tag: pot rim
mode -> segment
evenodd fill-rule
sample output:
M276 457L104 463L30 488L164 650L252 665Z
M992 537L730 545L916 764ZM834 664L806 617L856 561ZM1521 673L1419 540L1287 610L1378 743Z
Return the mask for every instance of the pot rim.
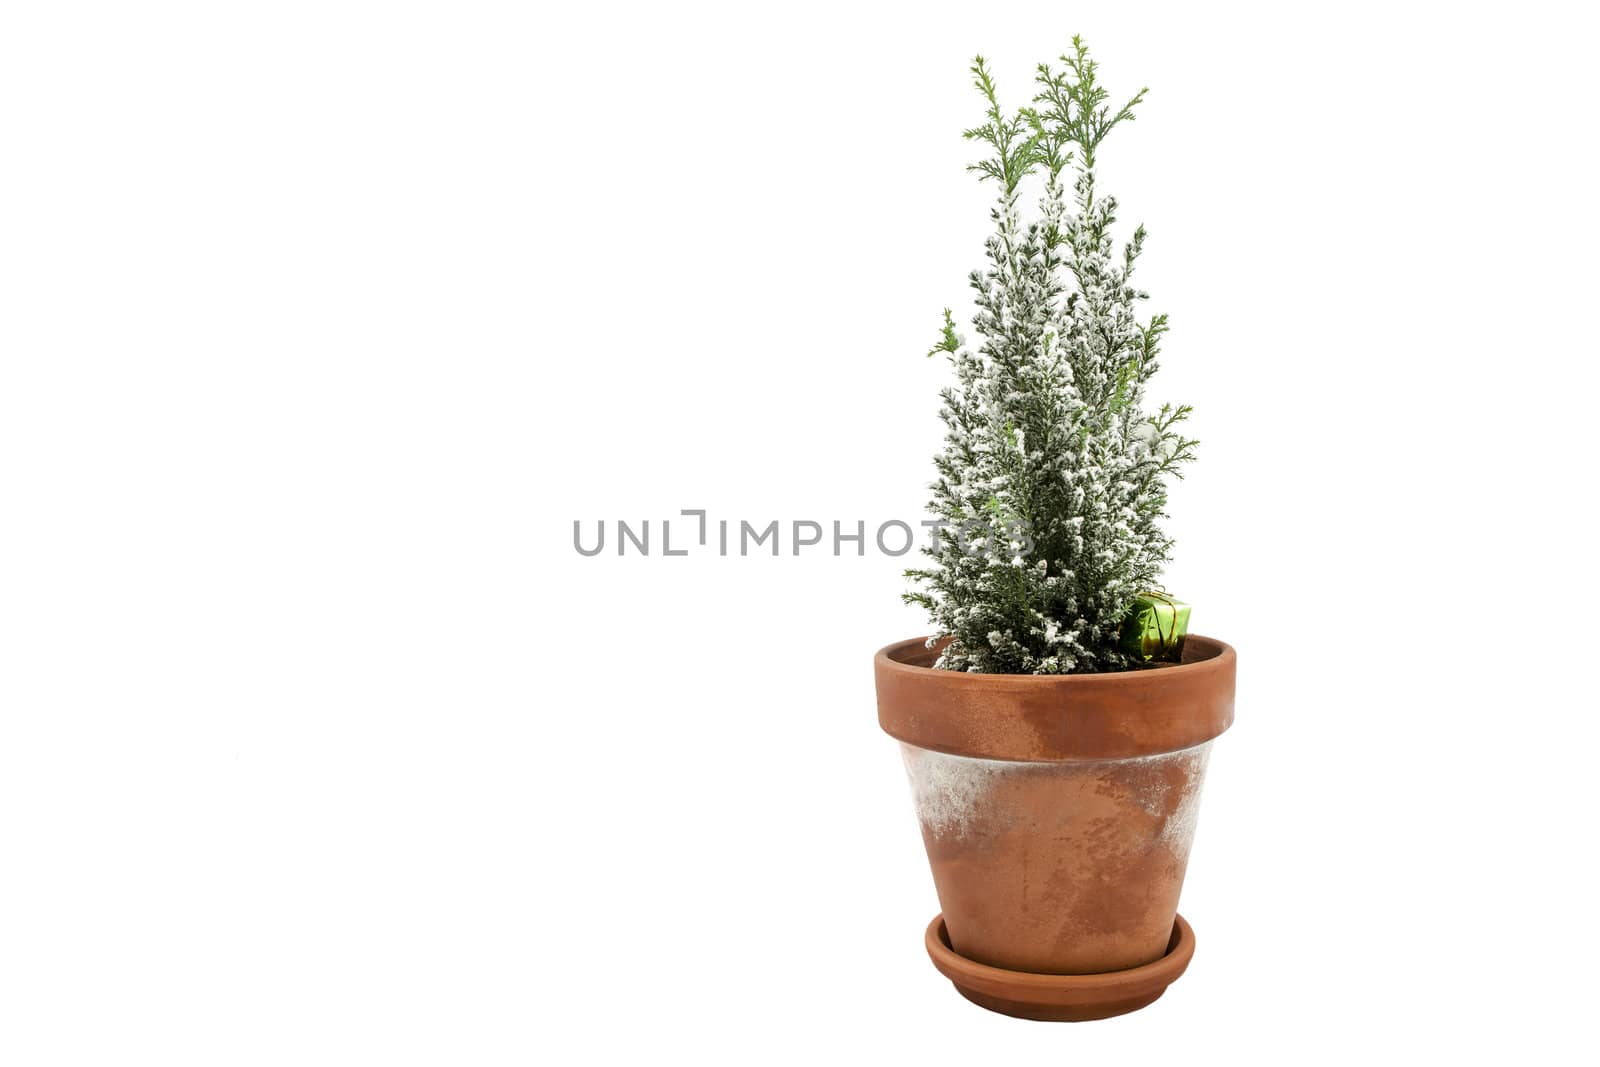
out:
M929 660L926 638L914 638L885 646L873 658L880 727L900 741L947 754L1007 761L1050 762L1142 757L1186 749L1222 734L1233 722L1236 652L1221 640L1193 634L1185 640L1185 662L1156 669L1072 675L990 674L937 670L908 660Z
M1073 674L994 673L943 670L909 663L895 655L915 650L927 650L930 637L921 637L897 641L881 648L875 655L875 662L881 671L936 677L956 685L980 685L1011 684L1044 687L1074 685L1088 689L1096 686L1125 688L1131 679L1143 677L1153 682L1171 680L1179 675L1213 671L1222 666L1232 666L1236 661L1236 653L1232 646L1221 640L1201 635L1187 635L1183 651L1187 657L1192 650L1201 650L1201 654L1178 663L1151 669Z

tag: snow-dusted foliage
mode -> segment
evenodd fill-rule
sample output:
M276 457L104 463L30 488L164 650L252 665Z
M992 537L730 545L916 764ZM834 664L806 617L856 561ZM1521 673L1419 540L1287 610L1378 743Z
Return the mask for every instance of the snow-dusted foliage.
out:
M907 573L921 587L905 597L928 608L939 636L952 638L936 665L942 668L991 673L1111 672L1136 665L1119 647L1120 630L1135 594L1154 586L1172 543L1161 531L1166 478L1192 457L1195 442L1176 432L1189 408L1164 406L1153 415L1143 412L1144 388L1155 370L1166 317L1137 318L1136 305L1147 297L1130 282L1146 234L1141 226L1119 251L1111 236L1117 202L1095 188L1095 153L1110 129L1133 116L1144 90L1113 114L1084 45L1077 37L1061 71L1041 63L1033 105L1007 116L981 56L971 70L988 106L985 123L965 133L992 153L971 168L1001 189L992 217L997 231L986 241L987 267L970 275L977 309L973 323L982 344L968 348L946 309L942 337L931 353L946 353L956 371L956 384L942 392L946 442L937 460L931 508L946 534L927 550L933 564ZM1023 221L1020 188L1031 174L1043 179L1038 218Z

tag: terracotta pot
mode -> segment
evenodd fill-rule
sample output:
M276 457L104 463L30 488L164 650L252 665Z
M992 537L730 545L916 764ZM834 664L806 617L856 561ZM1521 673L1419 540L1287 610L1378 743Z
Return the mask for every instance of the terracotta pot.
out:
M1177 915L1210 743L1232 723L1236 653L1221 641L1190 635L1181 665L1112 674L1049 676L973 674L930 669L935 653L922 638L888 646L874 658L880 723L901 745L942 912L928 930L929 955L964 995L989 1008L1031 1018L1078 1019L1120 1014L1153 1001L1181 972L1193 950L1193 934ZM1038 976L1090 976L1104 979L1042 979ZM1013 976L1011 996L1004 989L1007 972Z

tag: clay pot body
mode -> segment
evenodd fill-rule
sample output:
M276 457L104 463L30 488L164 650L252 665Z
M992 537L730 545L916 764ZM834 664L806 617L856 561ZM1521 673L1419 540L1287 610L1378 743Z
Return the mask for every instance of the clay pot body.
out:
M919 639L888 646L875 659L880 725L900 741L951 950L977 965L1042 975L1085 975L1128 970L1161 961L1175 945L1177 912L1211 741L1232 723L1236 654L1223 642L1191 635L1180 665L1114 674L1053 676L987 675L931 670L935 653Z

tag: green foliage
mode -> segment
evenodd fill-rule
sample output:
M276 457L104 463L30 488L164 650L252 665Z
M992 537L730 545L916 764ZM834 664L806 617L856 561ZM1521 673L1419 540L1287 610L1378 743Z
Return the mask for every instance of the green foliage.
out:
M937 663L942 668L999 673L1056 673L1128 669L1135 664L1117 641L1135 594L1154 585L1172 544L1158 527L1166 501L1165 480L1193 457L1195 442L1177 432L1191 409L1165 405L1153 417L1143 414L1144 388L1157 368L1166 317L1138 320L1135 306L1147 297L1130 280L1146 236L1140 226L1118 253L1111 237L1117 202L1095 192L1095 153L1112 128L1132 119L1145 89L1113 112L1085 45L1076 37L1059 70L1040 64L1032 106L1007 115L982 57L970 69L987 106L984 123L964 133L989 153L970 168L1002 189L991 215L997 229L985 244L987 267L971 274L980 346L968 349L947 308L939 339L928 354L944 353L952 361L957 383L941 392L945 436L930 508L949 533L927 550L932 565L906 572L919 587L905 597L929 610L940 636L952 639ZM1038 220L1022 223L1019 189L1036 172L1044 177ZM1073 175L1070 198L1061 179L1070 167Z

